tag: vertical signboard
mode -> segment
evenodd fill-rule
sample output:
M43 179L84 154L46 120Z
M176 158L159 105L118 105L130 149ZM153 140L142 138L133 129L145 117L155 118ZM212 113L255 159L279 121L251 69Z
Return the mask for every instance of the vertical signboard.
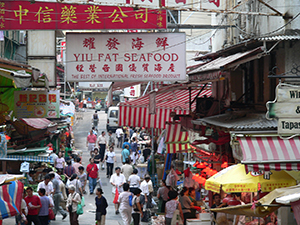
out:
M266 117L269 119L278 119L278 134L287 134L291 135L300 133L300 86L293 85L281 83L276 87L276 101L270 101L266 103L267 111Z
M140 97L141 90L140 86L142 85L136 85L132 86L129 87L125 88L124 89L124 97L135 98Z
M104 34L100 33L67 33L66 37L67 47L66 59L67 81L77 82L90 81L177 81L186 79L185 33L108 33Z
M15 91L14 96L15 100L14 105L15 110L14 111L16 117L19 118L60 118L59 107L60 103L59 96L60 91L56 90L54 91Z

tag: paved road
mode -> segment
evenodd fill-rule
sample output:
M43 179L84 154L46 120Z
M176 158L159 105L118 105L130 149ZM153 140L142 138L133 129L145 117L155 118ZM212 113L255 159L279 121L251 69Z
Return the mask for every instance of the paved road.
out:
M88 133L92 126L92 116L95 110L88 110L83 113L83 120L78 120L73 127L75 138L75 148L83 151L83 165L85 169L88 164L89 156L86 145L86 138ZM120 215L115 215L115 213L111 191L111 186L109 182L109 178L106 178L106 170L102 170L104 171L100 171L100 177L102 182L104 194L108 202L107 214L106 219L106 224L110 225L115 224L113 225L123 224L122 220ZM79 225L90 225L95 224L95 195L88 195L84 195L86 203L86 205L84 208L84 214L79 216ZM100 134L102 131L106 131L106 115L103 111L98 112L100 121L99 120L98 130ZM69 217L62 221L62 217L59 213L56 218L56 221L52 221L50 225L58 225L65 224L65 225L69 224ZM121 166L121 148L115 148L116 155L117 159L117 166ZM13 218L3 220L3 225L14 225Z

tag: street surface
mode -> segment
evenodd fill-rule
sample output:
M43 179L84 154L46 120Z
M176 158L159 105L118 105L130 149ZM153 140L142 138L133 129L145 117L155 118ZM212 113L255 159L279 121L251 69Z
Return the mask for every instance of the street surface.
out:
M89 109L81 114L83 114L83 120L77 120L73 128L75 139L75 148L83 151L82 159L82 163L85 168L88 165L90 156L86 146L86 138L88 134L92 127L92 115L96 111ZM106 224L110 225L114 224L114 225L118 224L123 225L122 220L120 214L116 216L115 212L112 195L112 187L109 182L109 178L106 178L106 169L104 170L100 170L100 176L102 184L103 192L104 192L103 196L107 199L108 205L106 219ZM79 225L91 225L95 224L95 195L84 194L86 206L83 208L84 214L79 216ZM107 114L103 111L98 112L99 117L98 132L98 136L102 131L106 131L106 122ZM64 220L62 220L62 216L58 213L56 217L56 221L51 221L51 225L69 224L69 216ZM113 166L121 166L121 148L115 148L116 158L117 156L117 163ZM3 225L11 225L15 224L14 217L3 220ZM86 190L89 194L88 187L88 181L87 183Z

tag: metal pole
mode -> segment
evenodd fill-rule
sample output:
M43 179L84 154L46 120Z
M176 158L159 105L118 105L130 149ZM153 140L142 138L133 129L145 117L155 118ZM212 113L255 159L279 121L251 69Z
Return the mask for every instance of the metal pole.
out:
M154 129L155 128L151 127L151 138L152 154L152 175L154 175L155 171L155 166L154 161L155 163L154 156L155 155L154 148ZM151 80L151 91L153 91L153 83ZM152 113L151 116L153 115Z

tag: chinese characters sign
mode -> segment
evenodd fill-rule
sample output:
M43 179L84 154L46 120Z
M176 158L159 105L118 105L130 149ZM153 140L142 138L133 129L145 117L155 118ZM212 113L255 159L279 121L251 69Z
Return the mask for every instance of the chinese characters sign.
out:
M0 30L55 30L59 29L64 30L83 30L94 29L98 30L103 29L166 29L166 10L140 8L136 10L130 7L107 6L99 5L77 4L66 4L50 2L35 2L33 3L29 1L0 1Z
M153 81L172 81L185 80L186 76L185 38L185 33L108 33L104 34L98 33L67 33L66 38L67 45L66 50L67 80L70 81Z
M15 116L18 118L60 118L59 109L60 102L59 97L59 91L48 91L50 92L44 91L14 91L15 102L14 106L15 110Z

